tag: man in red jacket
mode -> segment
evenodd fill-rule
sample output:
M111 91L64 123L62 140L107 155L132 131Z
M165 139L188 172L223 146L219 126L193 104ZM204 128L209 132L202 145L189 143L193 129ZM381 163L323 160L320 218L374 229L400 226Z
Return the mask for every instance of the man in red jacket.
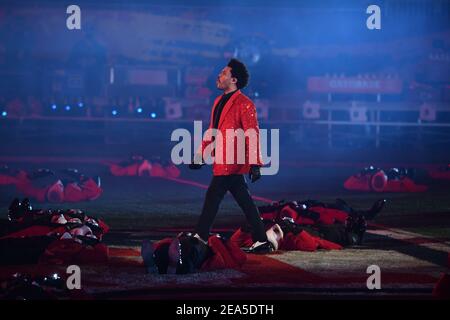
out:
M254 243L247 251L254 253L265 253L273 251L273 245L268 241L264 227L260 217L258 209L251 196L244 176L249 173L249 177L253 183L261 177L260 169L262 165L259 141L259 129L255 107L252 101L239 90L248 84L249 74L245 65L233 58L218 76L216 82L217 88L223 91L223 95L216 98L211 115L209 130L216 129L217 134L212 137L203 139L200 149L198 150L190 167L192 169L199 169L203 164L203 160L209 155L204 151L210 149L210 144L214 143L211 155L214 157L213 168L213 178L207 191L201 215L195 230L196 236L206 242L209 237L210 229L215 219L219 206L228 190L231 193L245 214L248 222L250 224ZM245 134L244 143L238 143L233 135L237 130L242 130Z

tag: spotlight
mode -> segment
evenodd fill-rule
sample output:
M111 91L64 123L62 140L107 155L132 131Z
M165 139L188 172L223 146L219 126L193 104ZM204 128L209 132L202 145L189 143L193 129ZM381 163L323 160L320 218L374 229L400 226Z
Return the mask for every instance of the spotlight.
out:
M259 97L259 93L257 92L254 93L254 94L256 98Z
M112 111L112 115L115 116L118 114L117 110L113 109Z
M71 106L70 105L66 105L65 108L66 111L70 111L71 110Z
M57 105L56 104L52 104L51 107L52 110L56 110L57 109Z
M79 108L83 108L84 106L83 102L79 102L78 105Z
M144 110L140 107L138 108L137 109L137 113L142 113L143 111Z
M7 116L7 112L5 111L4 111L1 113L2 117L6 117Z
M153 111L150 115L151 118L156 118L156 113L154 112Z

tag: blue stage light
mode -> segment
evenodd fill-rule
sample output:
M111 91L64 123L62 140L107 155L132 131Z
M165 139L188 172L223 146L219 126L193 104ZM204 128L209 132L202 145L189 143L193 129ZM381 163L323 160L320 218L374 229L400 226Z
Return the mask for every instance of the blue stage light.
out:
M71 110L71 106L70 105L66 105L65 108L66 111L70 111Z
M137 113L142 113L143 111L144 110L140 107L138 108L137 109Z
M113 109L115 110L112 110L112 115L115 116L118 114L117 110Z
M3 111L1 115L3 116L1 117L6 117L7 116L7 112L5 111Z
M156 118L156 113L152 112L150 115L151 118Z
M78 105L79 108L85 107L84 106L83 102L79 102Z
M51 107L52 110L56 110L57 109L57 105L56 104L52 104Z

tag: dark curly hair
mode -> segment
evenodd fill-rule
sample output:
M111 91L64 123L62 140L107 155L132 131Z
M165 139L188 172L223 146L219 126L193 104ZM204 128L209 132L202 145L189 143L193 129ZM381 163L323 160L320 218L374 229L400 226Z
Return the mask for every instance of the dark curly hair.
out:
M231 68L231 72L232 76L233 77L237 79L237 89L241 89L247 86L249 78L249 73L246 67L242 62L238 60L233 58L229 62L227 66Z

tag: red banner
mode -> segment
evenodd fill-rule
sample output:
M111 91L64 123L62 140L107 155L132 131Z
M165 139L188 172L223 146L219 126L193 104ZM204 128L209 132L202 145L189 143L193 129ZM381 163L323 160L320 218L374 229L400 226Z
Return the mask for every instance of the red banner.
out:
M350 77L333 78L321 77L310 77L308 80L308 91L320 93L362 93L385 94L398 94L402 92L402 81L399 79L374 79Z

